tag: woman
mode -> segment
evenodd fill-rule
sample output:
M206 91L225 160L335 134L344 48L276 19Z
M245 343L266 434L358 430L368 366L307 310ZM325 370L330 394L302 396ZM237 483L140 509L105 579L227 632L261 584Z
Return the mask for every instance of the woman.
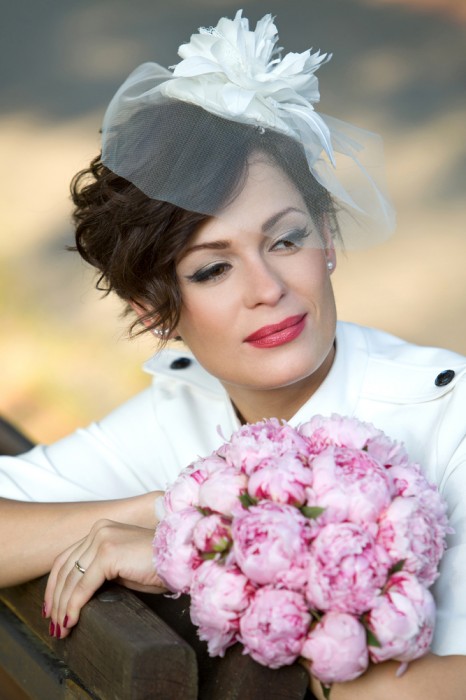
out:
M447 497L454 530L435 592L439 612L433 653L411 664L407 674L395 679L396 663L379 664L354 682L334 686L332 697L339 698L431 697L460 698L466 677L466 615L461 572L466 570L464 518L466 449L461 404L465 393L466 359L447 351L415 347L380 332L337 322L331 280L341 233L346 246L363 243L371 231L387 232L393 224L390 208L375 178L374 158L370 155L371 170L361 161L361 131L316 113L311 105L319 99L315 71L327 57L308 53L272 59L277 32L269 15L251 33L240 11L233 21L222 19L214 30L202 30L180 49L182 60L172 73L152 63L135 70L113 98L104 119L102 156L74 180L77 250L101 272L99 280L125 300L145 329L153 331L162 342L180 336L191 351L164 350L145 366L156 375L153 386L100 422L49 447L38 447L18 459L0 459L2 541L0 586L20 582L51 570L44 606L52 635L63 638L78 621L80 609L106 578L143 590L160 591L161 582L152 568L151 554L156 499L186 464L219 446L219 431L227 436L241 424L275 416L297 425L316 413L336 412L370 421L400 441ZM310 676L315 694L321 692Z

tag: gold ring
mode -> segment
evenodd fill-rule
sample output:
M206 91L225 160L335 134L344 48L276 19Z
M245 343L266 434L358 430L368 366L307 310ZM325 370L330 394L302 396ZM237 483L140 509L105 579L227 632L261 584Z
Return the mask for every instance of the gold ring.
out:
M76 560L74 565L78 570L80 573L84 574L86 571L86 569L81 566L78 560Z

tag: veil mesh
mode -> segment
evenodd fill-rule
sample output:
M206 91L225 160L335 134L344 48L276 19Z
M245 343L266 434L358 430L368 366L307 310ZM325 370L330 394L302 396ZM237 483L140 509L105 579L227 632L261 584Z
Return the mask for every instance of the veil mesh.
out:
M241 190L246 178L248 164L256 154L263 154L291 179L303 196L312 219L318 227L324 217L332 222L332 232L340 234L345 248L364 247L385 239L394 229L394 214L385 192L382 143L376 135L315 111L313 105L319 98L314 72L327 57L316 54L287 54L283 60L275 59L276 28L268 15L250 32L240 10L234 20L221 19L216 29L202 30L178 50L183 59L172 72L155 63L144 63L131 73L112 99L105 114L102 131L102 161L110 170L131 182L150 198L169 202L185 209L208 215L222 216L227 206Z

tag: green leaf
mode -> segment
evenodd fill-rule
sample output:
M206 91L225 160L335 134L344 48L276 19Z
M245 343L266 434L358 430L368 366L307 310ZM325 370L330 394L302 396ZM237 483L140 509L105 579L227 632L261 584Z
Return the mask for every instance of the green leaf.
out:
M388 577L402 570L405 564L406 559L403 559L394 564L390 569L388 573Z
M366 627L367 641L368 646L372 646L374 647L381 648L382 645L374 634L370 629Z
M253 505L255 505L258 503L258 499L256 499L252 497L246 492L239 496L239 499L244 508L248 508Z
M211 560L217 557L217 554L214 552L202 552L201 554L201 558L204 560Z
M314 519L321 515L325 510L326 509L321 507L315 506L302 506L300 510L304 516L310 519Z
M331 686L328 686L324 685L322 682L320 683L324 697L327 700L331 697L330 696Z

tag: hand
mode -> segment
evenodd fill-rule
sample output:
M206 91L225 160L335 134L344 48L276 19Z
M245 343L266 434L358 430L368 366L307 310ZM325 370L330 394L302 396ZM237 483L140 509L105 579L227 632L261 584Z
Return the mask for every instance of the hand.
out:
M154 530L107 520L100 520L95 523L87 537L68 548L55 559L47 584L44 603L44 617L50 617L50 634L59 638L65 638L73 626L78 622L81 609L106 580L115 580L126 587L145 592L160 593L166 590L161 580L154 569L152 558L152 542L154 535ZM83 574L75 565L77 561L84 570Z

